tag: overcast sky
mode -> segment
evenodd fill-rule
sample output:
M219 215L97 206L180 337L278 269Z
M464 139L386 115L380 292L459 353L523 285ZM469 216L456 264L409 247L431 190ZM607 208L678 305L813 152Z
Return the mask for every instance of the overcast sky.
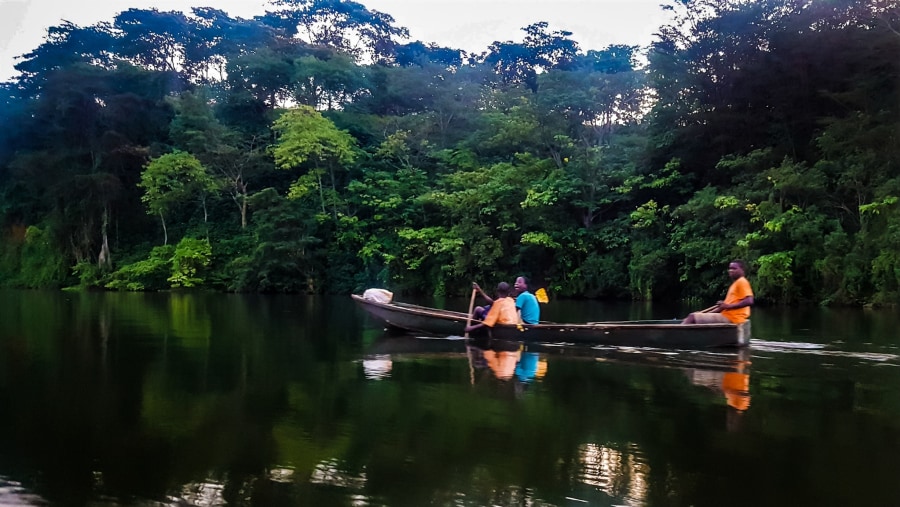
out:
M611 44L648 45L657 29L669 19L660 6L665 0L357 0L368 8L389 14L395 18L397 25L409 28L411 39L481 53L494 41L521 41L524 34L520 29L535 22L547 21L551 31L566 30L573 33L572 38L584 49L602 49ZM60 25L64 19L80 26L89 26L102 21L111 21L116 14L130 8L155 8L160 11L181 10L188 13L193 6L209 6L224 10L234 17L250 18L265 13L268 3L261 0L82 0L0 0L0 81L11 79L14 74L15 57L30 51L42 43L49 27Z

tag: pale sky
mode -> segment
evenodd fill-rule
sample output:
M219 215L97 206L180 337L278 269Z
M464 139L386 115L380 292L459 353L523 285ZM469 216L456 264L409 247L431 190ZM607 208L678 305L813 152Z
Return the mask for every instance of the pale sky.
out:
M411 41L416 40L481 53L494 41L521 41L525 34L520 29L537 21L547 21L549 31L564 30L574 33L571 37L583 50L602 49L611 44L648 45L661 25L670 19L660 6L665 0L356 0L370 9L386 13L394 17L395 25L409 28ZM0 81L10 80L15 74L15 57L31 51L42 43L49 27L60 25L64 19L80 26L90 26L102 21L111 21L115 15L130 8L156 9L162 11L182 10L189 13L191 7L214 7L225 11L233 17L251 18L273 8L261 0L0 0Z

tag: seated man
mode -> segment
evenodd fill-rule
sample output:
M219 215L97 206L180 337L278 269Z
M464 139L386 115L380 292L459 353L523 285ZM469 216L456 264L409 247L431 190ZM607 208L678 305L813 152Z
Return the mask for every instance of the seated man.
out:
M514 291L516 295L515 299L515 303L520 315L521 322L525 324L538 324L540 319L540 309L538 301L534 294L528 291L528 281L526 277L520 275L516 280L514 284Z
M510 289L509 284L505 282L500 282L496 289L496 298L493 299L490 308L487 313L482 322L470 325L465 328L466 333L485 327L492 327L496 324L518 324L518 314L514 299L509 297Z
M728 323L741 324L749 318L751 312L750 308L754 303L754 296L749 282L746 278L746 264L741 260L733 260L728 267L728 273L733 282L728 290L724 300L717 302L716 306L706 310L689 314L681 323L689 324Z

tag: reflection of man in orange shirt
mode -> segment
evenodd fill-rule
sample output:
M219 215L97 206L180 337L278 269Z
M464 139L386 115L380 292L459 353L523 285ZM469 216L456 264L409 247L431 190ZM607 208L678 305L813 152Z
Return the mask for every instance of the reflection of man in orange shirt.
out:
M483 350L483 355L489 368L491 369L496 377L501 380L506 380L511 379L515 371L516 364L518 363L521 353L519 350L513 351L496 351L491 349Z
M515 300L509 297L509 284L505 282L500 282L496 289L497 298L495 298L484 320L480 323L469 325L464 329L467 333L486 326L491 328L496 324L518 324L518 314L515 304Z
M749 281L745 278L746 268L745 263L740 260L735 260L729 263L728 272L733 281L724 300L718 302L715 308L708 312L693 312L684 319L683 324L730 323L739 324L744 322L750 317L750 308L754 303L754 297Z
M737 372L725 372L722 379L722 389L725 395L727 404L739 411L743 411L748 409L750 405L749 382L749 375L745 373L741 365Z
M688 369L688 376L693 384L700 385L722 392L725 398L727 405L735 409L739 413L746 411L750 406L751 397L750 392L750 377L749 373L750 355L748 349L743 349L738 352L737 360L733 364L733 368L729 371L721 371L698 369Z

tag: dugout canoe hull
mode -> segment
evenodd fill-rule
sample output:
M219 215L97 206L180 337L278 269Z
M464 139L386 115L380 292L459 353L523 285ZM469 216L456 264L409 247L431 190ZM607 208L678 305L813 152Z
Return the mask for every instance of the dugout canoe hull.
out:
M562 323L544 322L534 325L525 325L522 331L511 325L497 325L489 330L491 338L528 342L565 343L580 343L619 346L702 349L716 347L743 347L749 345L751 337L750 321L739 324L694 324L684 325L676 320L646 320L642 321L615 321L580 323ZM356 294L351 297L364 311L391 330L440 336L463 336L468 315L464 313L396 302L384 303L366 299Z

